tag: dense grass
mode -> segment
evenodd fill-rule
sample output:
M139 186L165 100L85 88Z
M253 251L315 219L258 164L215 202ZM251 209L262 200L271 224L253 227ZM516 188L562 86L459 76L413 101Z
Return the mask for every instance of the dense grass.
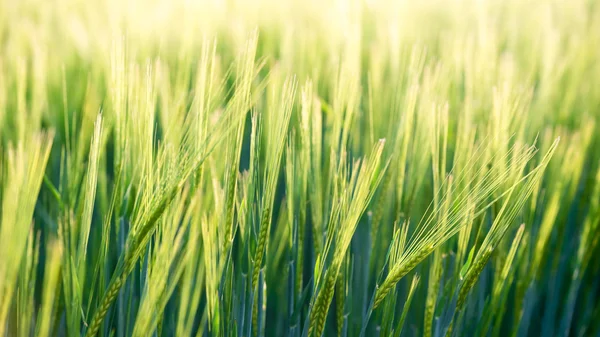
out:
M0 0L0 336L514 336L600 336L600 125L600 6L595 0L278 1L56 0Z

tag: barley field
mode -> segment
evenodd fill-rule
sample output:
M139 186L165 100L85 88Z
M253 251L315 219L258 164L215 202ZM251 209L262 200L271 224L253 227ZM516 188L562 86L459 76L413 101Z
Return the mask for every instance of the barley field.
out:
M315 337L462 337L599 337L600 329L600 1L591 0L0 0L0 337L160 337L164 336Z

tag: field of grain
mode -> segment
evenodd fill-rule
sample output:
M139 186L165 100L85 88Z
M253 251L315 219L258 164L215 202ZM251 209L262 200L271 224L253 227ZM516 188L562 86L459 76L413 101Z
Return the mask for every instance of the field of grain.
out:
M177 336L302 337L463 337L596 337L600 336L600 1L589 0L0 0L0 337L149 337Z

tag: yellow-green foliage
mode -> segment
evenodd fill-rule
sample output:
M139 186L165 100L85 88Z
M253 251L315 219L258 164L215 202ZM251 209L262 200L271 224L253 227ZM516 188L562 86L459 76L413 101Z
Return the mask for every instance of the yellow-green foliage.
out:
M600 3L589 0L0 0L0 336L397 336L594 336L600 333L599 268L600 204Z

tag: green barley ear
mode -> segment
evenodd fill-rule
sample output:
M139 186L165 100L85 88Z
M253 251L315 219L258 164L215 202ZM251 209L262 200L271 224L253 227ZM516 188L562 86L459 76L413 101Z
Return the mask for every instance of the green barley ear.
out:
M453 189L453 177L448 175L446 183L442 181L446 175L448 139L448 103L442 107L438 107L434 111L432 131L435 136L431 145L432 151L432 160L433 182L434 190L439 191L443 188L446 194L444 202L439 202L440 194L434 194L434 207L439 209L437 221L439 226L443 227L447 225L448 215L453 199L451 193ZM423 335L426 337L431 337L433 321L437 302L440 285L439 284L442 279L443 269L443 247L439 247L433 254L430 266L428 282L427 295L425 305L424 324Z
M477 159L481 156L481 152L471 156L471 162L463 171L454 173L456 176L451 180L461 187L464 180L469 181L462 189L445 193L439 200L442 204L451 196L453 200L446 221L438 224L435 220L440 208L435 207L433 212L421 220L416 231L410 239L408 247L397 264L391 267L387 277L377 288L375 296L373 308L377 308L396 283L438 247L462 228L465 224L467 219L473 212L478 215L485 211L492 204L488 200L498 193L502 196L521 184L528 176L519 180L510 174L514 167L523 168L533 156L536 150L532 147L520 147L516 144L509 152L497 160L506 160L511 159L507 171L490 170L486 172L485 165L481 166ZM509 184L513 186L507 191L500 191L501 187ZM485 172L480 180L472 177L481 174ZM544 165L548 165L545 160Z
M84 302L84 291L87 286L86 279L86 272L88 257L88 245L92 222L92 217L96 196L99 163L102 147L103 122L102 115L99 114L96 119L94 130L90 145L87 171L85 177L85 183L82 188L77 214L73 214L76 210L68 209L60 215L59 224L59 238L61 238L65 256L72 256L72 262L61 264L62 272L63 291L66 299L66 314L67 330L74 334L80 332L80 323Z
M183 272L181 279L181 302L178 309L179 313L176 328L176 335L191 335L195 319L200 307L201 296L205 291L206 273L207 269L204 265L204 259L205 249L202 244L204 217L199 210L201 209L199 200L202 195L197 191L192 198L188 207L187 215L184 222L189 223L189 236L187 241L182 249L185 253Z
M499 213L496 217L489 232L486 236L482 244L461 285L457 302L457 310L460 311L463 307L467 295L490 258L493 251L498 245L533 192L537 187L543 176L543 174L559 143L559 139L557 139L544 157L539 165L531 172L526 175L526 180L522 186L516 186L511 189Z
M132 336L148 336L157 328L168 300L171 296L181 276L189 255L182 251L184 245L185 227L181 228L181 224L187 224L194 206L186 203L188 190L184 190L170 206L163 217L163 223L154 239L153 249L147 257L148 261L148 270L137 315L133 329ZM212 292L206 293L216 293L212 288Z
M318 288L310 313L309 322L309 335L321 336L325 326L325 322L334 293L336 283L341 266L359 221L361 217L373 196L374 192L381 180L387 166L380 163L385 141L381 139L364 162L356 162L352 171L349 176L345 170L346 166L343 161L339 164L338 175L338 181L334 198L335 202L330 220L330 235L325 246L324 254L320 261L322 278L316 281ZM333 255L328 267L326 261L330 251Z
M270 232L271 220L275 195L275 191L278 179L283 152L293 105L296 84L294 79L287 79L284 84L280 99L273 102L272 108L279 107L277 111L271 111L275 124L270 126L268 136L266 147L267 151L266 166L264 173L264 181L265 185L261 205L262 209L260 219L259 231L257 241L257 246L254 255L254 265L252 275L252 279L253 289L256 285L258 280L258 274L262 266L264 256Z
M268 124L264 130L267 132L266 157L266 166L263 177L264 185L263 196L261 202L261 210L256 247L253 256L253 264L251 278L252 289L257 290L260 272L263 267L263 263L269 240L276 190L282 158L288 132L288 128L291 116L296 88L296 83L295 79L286 79L283 85L280 97L276 97L275 88L271 88L270 103L271 110L269 110L267 115L273 124ZM258 314L258 301L253 306L253 320L254 334L258 327L256 319ZM273 86L277 85L274 81ZM266 123L263 118L263 123Z
M258 36L254 33L247 42L241 56L236 60L235 90L236 92L230 104L234 114L230 117L232 122L241 119L233 133L228 138L226 142L227 150L226 192L224 210L225 231L224 238L223 253L227 252L232 243L235 230L234 215L234 202L236 198L238 174L243 142L246 115L252 106L253 82L260 68L255 63Z

